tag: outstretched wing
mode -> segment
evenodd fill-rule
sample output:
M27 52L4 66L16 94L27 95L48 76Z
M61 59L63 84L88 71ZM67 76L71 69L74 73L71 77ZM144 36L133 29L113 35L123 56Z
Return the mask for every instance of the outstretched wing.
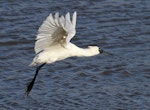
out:
M51 46L55 44L61 43L63 45L67 45L73 37L75 35L76 31L75 29L76 25L76 16L77 16L76 12L73 13L72 22L70 19L70 13L68 12L65 17L63 16L59 17L59 13L58 12L56 13L55 14L53 18L52 14L49 15L40 27L38 31L37 38L36 36L35 48L34 48L36 53L38 53L46 48Z

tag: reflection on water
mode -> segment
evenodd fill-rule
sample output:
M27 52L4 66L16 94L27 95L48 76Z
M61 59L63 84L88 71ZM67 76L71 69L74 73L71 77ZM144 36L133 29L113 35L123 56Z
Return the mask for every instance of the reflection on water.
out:
M30 1L22 1L24 0L14 1L6 0L0 2L0 53L0 61L1 59L0 68L0 108L5 109L53 109L57 110L64 109L74 110L78 109L85 110L136 110L148 110L150 101L149 95L150 88L149 84L150 82L149 78L150 66L150 42L150 1L142 0L133 1L129 0L118 0L110 1L112 0L94 1L48 1L46 0L38 2L34 0ZM77 33L75 38L71 41L82 48L90 44L99 46L105 50L116 55L103 54L88 58L69 58L60 62L45 66L40 72L33 90L28 98L26 100L24 97L25 88L27 83L33 77L35 69L28 66L34 56L34 41L38 28L49 13L54 13L58 10L62 15L69 11L72 13L75 9L78 13L77 24Z

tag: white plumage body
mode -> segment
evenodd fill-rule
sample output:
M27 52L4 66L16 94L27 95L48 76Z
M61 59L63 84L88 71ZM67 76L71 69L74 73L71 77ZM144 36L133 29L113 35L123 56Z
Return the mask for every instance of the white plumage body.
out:
M52 63L56 61L59 61L65 59L69 57L78 56L78 57L87 56L91 56L99 54L99 50L98 47L94 46L89 46L89 48L85 49L80 48L71 43L70 42L66 48L65 46L65 48L60 45L55 45L51 47L47 48L43 51L41 52L37 55L35 57L33 60L33 61L30 65L30 66L34 66L38 64L47 63Z
M34 66L38 64L48 63L52 63L56 61L62 60L69 57L76 56L80 57L85 56L91 56L99 54L99 48L96 46L89 46L88 48L84 49L78 47L72 43L70 41L73 36L74 38L74 36L76 32L75 28L76 26L76 17L77 15L75 11L72 18L72 22L70 19L70 13L67 13L65 17L63 16L59 17L59 13L56 13L54 17L54 19L51 13L43 23L40 28L39 27L38 34L36 40L37 40L35 44L35 51L37 55L35 57L30 65L30 66Z

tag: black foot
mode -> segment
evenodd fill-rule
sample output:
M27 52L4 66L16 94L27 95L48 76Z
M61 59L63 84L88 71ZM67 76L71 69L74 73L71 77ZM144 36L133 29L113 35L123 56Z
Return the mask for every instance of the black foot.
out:
M35 81L33 81L28 84L30 85L27 85L26 91L25 95L26 94L27 97L32 89L34 82Z

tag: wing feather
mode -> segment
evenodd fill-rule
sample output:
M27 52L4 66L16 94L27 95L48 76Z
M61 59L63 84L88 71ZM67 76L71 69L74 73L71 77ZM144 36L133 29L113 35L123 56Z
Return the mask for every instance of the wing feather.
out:
M68 42L69 43L71 39L75 34L76 33L75 28L76 17L76 13L75 11L72 18L72 22L70 19L70 13L67 13L65 17L63 16L59 17L59 13L57 13L59 12L55 13L54 18L51 13L50 15L49 13L49 15L43 23L39 28L38 33L36 38L35 47L35 49L34 47L36 53L38 53L46 48L47 48L54 45L55 43L56 45L61 43L63 45L62 43L65 43L65 46ZM64 36L66 37L64 40ZM63 42L62 41L63 39Z
M76 28L76 23L77 13L76 10L73 14L72 21L72 25L73 23L74 28Z

